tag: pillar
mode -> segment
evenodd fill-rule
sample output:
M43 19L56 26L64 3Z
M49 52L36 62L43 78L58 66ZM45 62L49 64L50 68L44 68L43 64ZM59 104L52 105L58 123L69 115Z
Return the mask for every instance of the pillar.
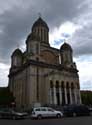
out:
M65 99L65 104L67 104L67 95L66 86L64 87Z
M59 88L59 94L60 100L60 104L62 104L62 91L60 85Z
M53 86L53 90L54 102L55 106L57 104L56 93L56 88L57 87Z
M71 88L69 86L69 90L70 100L70 104L74 103L72 101L72 97Z
M79 100L78 101L80 105L82 103L81 100L80 90L78 88L78 92Z
M50 100L49 101L51 105L53 103L52 98L52 89L51 87L49 93L49 98Z
M75 104L77 104L77 93L76 88L74 88L74 92Z

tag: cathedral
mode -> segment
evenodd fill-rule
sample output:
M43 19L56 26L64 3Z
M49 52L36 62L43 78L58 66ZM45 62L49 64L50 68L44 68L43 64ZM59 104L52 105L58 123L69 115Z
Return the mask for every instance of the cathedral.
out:
M19 107L27 107L27 108L32 106L35 104L39 103L42 105L49 105L62 106L68 104L81 104L80 89L80 85L78 71L76 65L76 64L73 60L73 50L71 46L67 43L65 41L62 46L61 44L60 50L50 46L49 41L49 28L46 22L40 17L34 22L32 26L31 33L29 33L25 42L26 44L26 50L23 52L18 48L17 47L11 55L11 66L10 68L8 78L9 76L9 86L10 90L15 98L16 106Z

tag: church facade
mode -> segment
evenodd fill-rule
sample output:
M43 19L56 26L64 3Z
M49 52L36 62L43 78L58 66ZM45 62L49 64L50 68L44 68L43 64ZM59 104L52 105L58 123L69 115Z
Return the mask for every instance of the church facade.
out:
M75 62L73 62L73 51L71 47L68 43L63 43L63 45L61 45L60 49L57 49L50 46L49 41L49 28L45 21L40 17L34 23L32 27L32 31L28 36L26 40L26 48L25 52L23 52L18 48L12 53L11 58L11 65L9 73L9 87L15 98L17 108L18 107L29 107L36 103L39 103L43 105L55 105L76 104L81 104L80 89L79 77L77 68Z

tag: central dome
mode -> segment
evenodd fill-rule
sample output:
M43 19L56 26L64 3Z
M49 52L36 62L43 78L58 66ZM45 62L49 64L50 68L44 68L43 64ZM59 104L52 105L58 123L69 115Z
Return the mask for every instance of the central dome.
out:
M47 28L49 30L48 26L44 20L43 20L40 16L34 24L33 23L32 30L36 27L42 26L43 27Z

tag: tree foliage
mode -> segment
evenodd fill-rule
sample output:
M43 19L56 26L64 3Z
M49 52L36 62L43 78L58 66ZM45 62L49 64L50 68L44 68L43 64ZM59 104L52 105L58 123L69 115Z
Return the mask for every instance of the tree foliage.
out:
M0 88L0 105L3 106L1 105L5 106L9 106L14 100L13 94L9 91L9 88Z
M81 95L82 103L86 105L92 105L92 91L81 91Z

